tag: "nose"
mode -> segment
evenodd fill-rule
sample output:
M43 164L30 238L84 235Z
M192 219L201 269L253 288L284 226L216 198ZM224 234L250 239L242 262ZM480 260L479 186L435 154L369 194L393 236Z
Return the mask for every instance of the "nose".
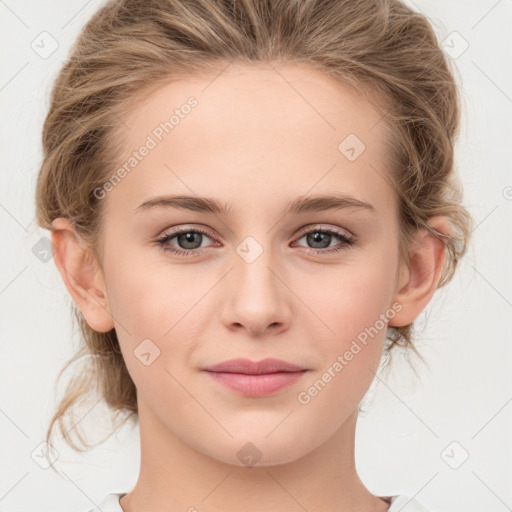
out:
M290 323L291 313L290 299L293 295L288 288L282 267L272 255L270 250L264 250L253 262L235 253L232 261L234 266L228 276L222 294L226 297L221 312L221 319L228 329L241 331L245 330L252 336L259 336L269 334L276 334L288 329Z

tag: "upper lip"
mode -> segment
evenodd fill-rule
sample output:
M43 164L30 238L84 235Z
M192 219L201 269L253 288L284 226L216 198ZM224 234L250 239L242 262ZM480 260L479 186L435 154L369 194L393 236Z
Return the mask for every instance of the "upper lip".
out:
M222 362L218 364L209 366L203 369L208 371L217 372L252 374L264 374L280 372L293 372L304 371L306 369L285 361L273 358L269 358L258 361L253 361L246 359L239 358Z

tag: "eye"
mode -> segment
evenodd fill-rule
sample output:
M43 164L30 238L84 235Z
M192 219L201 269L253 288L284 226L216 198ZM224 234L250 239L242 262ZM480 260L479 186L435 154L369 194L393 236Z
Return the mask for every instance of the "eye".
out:
M196 255L202 252L200 249L205 236L210 239L210 234L202 229L195 228L193 229L183 229L175 231L165 235L156 241L162 248L164 250L180 256L191 256ZM169 243L174 239L176 239L176 243L178 244L178 248Z
M355 237L334 229L330 229L319 227L315 227L303 233L299 240L305 237L308 244L312 244L314 247L306 249L316 254L335 253L345 249L354 244ZM325 250L324 249L330 246L332 242L337 240L342 243L331 249Z
M202 229L196 228L182 229L171 232L156 240L156 242L164 250L178 256L196 256L202 253L204 238L213 238L212 234ZM314 246L305 248L315 254L322 254L335 253L346 249L355 243L355 237L334 229L323 228L318 226L302 233L299 239L306 238L307 243ZM340 242L334 248L326 249L331 246L331 242L336 241ZM177 246L171 243L175 239Z

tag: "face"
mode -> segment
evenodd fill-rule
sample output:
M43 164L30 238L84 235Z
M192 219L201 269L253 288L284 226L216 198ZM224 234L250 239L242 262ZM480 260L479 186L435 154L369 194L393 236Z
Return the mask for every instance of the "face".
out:
M162 87L133 109L123 121L129 128L121 132L126 150L120 159L120 167L134 157L121 180L104 188L105 214L102 267L107 298L125 361L137 388L141 426L166 432L199 452L233 465L244 465L239 451L251 442L261 454L259 464L285 464L307 454L331 437L354 412L369 386L381 359L387 323L399 306L394 301L398 263L398 199L384 177L390 170L383 153L384 132L379 113L363 98L315 70L299 66L279 67L280 74L270 67L230 66L219 75L183 80ZM238 376L209 372L205 368L237 357L257 361L272 357L296 365L305 371L270 378ZM217 207L211 211L198 198L207 198ZM168 196L188 196L189 200L170 200ZM236 389L225 384L229 381L246 387ZM271 388L276 381L288 385Z

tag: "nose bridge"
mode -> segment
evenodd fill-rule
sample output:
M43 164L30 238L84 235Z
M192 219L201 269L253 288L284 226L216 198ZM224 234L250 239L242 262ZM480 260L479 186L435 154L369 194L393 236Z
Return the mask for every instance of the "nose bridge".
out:
M276 284L276 278L271 269L280 265L274 256L275 251L271 248L271 237L267 236L264 241L260 242L262 236L258 237L259 241L255 236L248 236L236 246L235 270L235 274L237 282L237 288L243 291L245 296L252 295L256 298L263 295L267 302L273 299L278 292Z
M285 288L278 277L280 265L276 253L271 247L270 236L266 236L262 243L254 236L248 236L236 246L233 261L234 268L231 274L232 280L226 314L224 320L230 324L236 323L244 326L253 333L262 332L270 325L286 323L288 307L286 303Z

